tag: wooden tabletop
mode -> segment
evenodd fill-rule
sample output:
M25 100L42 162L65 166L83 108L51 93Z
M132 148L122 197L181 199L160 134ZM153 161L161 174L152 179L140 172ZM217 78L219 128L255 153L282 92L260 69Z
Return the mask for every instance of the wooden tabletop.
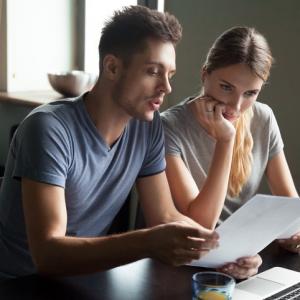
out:
M142 300L184 300L191 299L192 295L191 279L193 273L198 272L203 269L196 267L185 266L179 267L172 267L151 259L144 259L131 264L109 270L91 275L70 277L55 279L45 278L35 275L28 276L21 278L5 281L0 284L0 299L11 300L15 300L19 299L26 300L70 299L75 300ZM300 271L300 258L297 254L293 254L286 251L279 247L277 243L273 243L262 251L263 264L259 270L261 272L273 266L280 266Z

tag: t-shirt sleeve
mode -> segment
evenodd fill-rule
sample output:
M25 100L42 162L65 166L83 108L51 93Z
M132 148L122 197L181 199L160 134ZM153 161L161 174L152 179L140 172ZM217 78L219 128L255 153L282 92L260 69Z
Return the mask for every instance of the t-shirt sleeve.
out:
M270 115L269 132L270 137L269 142L270 140L269 149L269 160L275 155L279 153L283 149L284 145L281 135L279 127L273 112L271 108L269 108L270 112Z
M19 127L12 144L12 151L15 161L13 177L18 178L26 177L33 180L46 183L65 187L65 184L69 167L71 160L71 150L70 141L67 130L59 120L50 113L37 112L33 114L25 119Z
M176 132L175 128L176 128L175 122L172 118L172 115L166 114L168 113L163 113L162 116L162 122L164 131L165 141L165 153L169 155L174 155L179 156L181 155L180 144L180 140L177 133Z
M159 113L155 113L154 118L150 127L149 134L149 140L147 152L140 171L138 177L142 177L154 175L159 173L165 170L166 164L165 160L165 156L164 139L163 130L160 118Z

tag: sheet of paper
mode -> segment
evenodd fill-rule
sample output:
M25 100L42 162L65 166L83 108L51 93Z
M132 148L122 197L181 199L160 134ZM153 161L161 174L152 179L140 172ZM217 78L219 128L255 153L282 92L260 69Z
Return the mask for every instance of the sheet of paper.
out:
M216 230L220 236L219 242L220 246L216 249L212 250L205 256L199 260L191 262L191 265L205 267L214 268L222 266L227 263L236 261L239 258L246 256L251 256L256 254L274 240L280 237L288 237L296 232L300 225L300 199L265 195L256 195L221 224Z

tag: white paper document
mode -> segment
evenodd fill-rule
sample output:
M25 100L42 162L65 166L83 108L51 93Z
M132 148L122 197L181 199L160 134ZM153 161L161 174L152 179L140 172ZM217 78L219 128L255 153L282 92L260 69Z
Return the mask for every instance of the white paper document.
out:
M210 251L208 254L199 260L191 262L191 265L212 268L220 267L227 263L236 261L239 258L247 256L253 256L263 249L274 240L278 238L287 238L300 231L300 199L296 198L262 195L256 195L240 208L220 225L216 230L220 234L219 247Z

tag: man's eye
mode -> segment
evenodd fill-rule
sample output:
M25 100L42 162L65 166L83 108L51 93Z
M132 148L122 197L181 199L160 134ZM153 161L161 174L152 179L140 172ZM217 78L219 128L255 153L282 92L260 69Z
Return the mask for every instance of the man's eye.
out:
M220 83L221 88L226 91L231 91L232 90L230 86L229 85L221 84Z
M171 77L170 75L168 79L171 83L172 80L173 82L174 76L175 75L171 75Z
M159 75L159 71L154 69L150 69L149 71L148 69L148 74L156 76L157 75Z

